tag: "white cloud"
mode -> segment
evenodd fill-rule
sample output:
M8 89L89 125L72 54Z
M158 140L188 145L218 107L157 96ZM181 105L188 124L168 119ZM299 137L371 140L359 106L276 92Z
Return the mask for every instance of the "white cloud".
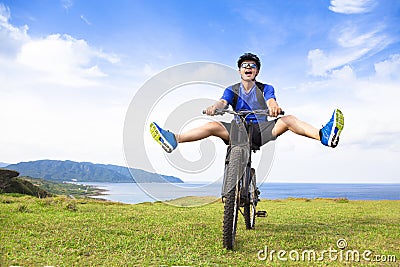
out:
M107 75L100 70L99 66L92 63L95 59L103 59L111 63L117 62L118 58L104 53L89 46L85 40L78 40L68 35L53 34L41 39L31 40L27 42L22 46L20 51L17 56L17 62L43 73L42 78L49 82L63 84L73 86L79 86L86 83L91 83L90 79L102 77Z
M320 76L326 76L330 73L335 69L350 63L366 54L368 51L367 49L363 49L359 50L354 49L346 51L342 50L338 51L333 51L329 54L319 49L315 49L308 52L308 60L311 68L309 72L311 75Z
M382 148L366 150L361 153L358 148L345 147L339 146L334 149L320 147L317 155L308 152L311 144L301 150L289 152L283 151L279 146L287 140L278 139L278 143L275 161L271 172L267 181L282 182L296 182L329 183L399 183L397 164L398 166L398 152L389 152ZM292 164L296 162L294 173L292 168L288 168L288 164ZM302 142L297 139L297 143Z
M396 54L391 56L386 60L375 64L375 69L376 75L378 79L390 79L399 80L400 78L400 54Z
M387 35L382 34L383 26L377 26L372 29L368 29L368 31L362 31L359 25L351 25L351 24L341 29L334 29L338 31L337 37L337 41L336 39L337 44L344 48L358 47L362 47L373 48L380 45L385 43L384 39L388 39Z
M80 15L80 17L86 24L90 26L91 25L92 25L90 21L83 15Z
M62 5L64 9L69 10L73 5L73 0L61 0L61 5Z
M12 25L9 22L11 15L9 8L0 3L0 56L5 56L10 57L14 55L18 50L21 45L29 39L27 32L28 28L27 24L19 28Z
M70 72L76 67L87 65L90 60L90 50L87 44L84 40L76 40L68 35L53 34L43 39L35 40L25 43L17 57L18 62L39 70L47 72Z
M333 37L337 45L337 47L327 52L320 49L315 49L308 52L308 60L311 68L309 73L316 76L325 76L334 69L341 67L361 58L368 55L374 54L382 50L394 41L382 32L383 26L378 26L371 30L365 31L359 29L359 26L353 25L348 25L340 29L335 29L332 31Z
M337 13L350 14L354 14L365 13L370 11L374 8L375 4L373 0L331 0L331 2L329 8L332 11Z
M0 98L2 102L0 109L0 119L8 130L0 132L0 157L7 162L16 162L48 158L53 159L68 159L80 161L113 162L119 159L122 164L122 139L121 135L125 108L101 101L105 105L101 107L94 101L90 102L86 99L78 99L83 97L79 92L73 93L69 96L64 95L57 98L50 97L46 98L40 92L32 93L14 91L6 93L0 91Z

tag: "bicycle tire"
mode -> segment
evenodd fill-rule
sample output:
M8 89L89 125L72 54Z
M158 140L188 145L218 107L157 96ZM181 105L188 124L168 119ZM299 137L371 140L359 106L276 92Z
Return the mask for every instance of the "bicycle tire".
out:
M233 147L230 153L228 165L226 169L226 178L230 183L230 188L227 193L225 199L224 211L223 228L223 245L226 249L231 250L233 249L235 242L237 223L238 217L238 213L240 206L240 185L241 187L240 179L242 176L243 172L240 167L242 163L242 148L238 147Z
M255 228L256 208L258 197L256 191L257 190L256 183L256 178L254 169L251 169L251 180L249 184L249 202L244 205L244 209L243 213L245 221L246 229L250 230Z

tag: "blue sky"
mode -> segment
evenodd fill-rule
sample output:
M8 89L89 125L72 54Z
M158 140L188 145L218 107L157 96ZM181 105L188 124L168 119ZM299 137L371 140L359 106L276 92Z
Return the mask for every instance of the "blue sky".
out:
M398 165L400 146L399 94L400 80L400 2L396 0L254 1L80 1L73 0L53 1L0 1L0 119L8 130L0 132L0 161L12 163L42 159L54 159L97 162L124 165L122 135L125 113L134 94L149 78L168 67L190 61L212 61L234 67L239 54L250 51L259 55L263 63L259 80L272 84L275 88L279 103L286 111L318 127L328 120L334 108L339 107L345 113L346 124L339 147L334 150L326 149L315 142L287 133L278 140L274 164L270 174L270 181L302 182L400 182ZM165 170L171 174L180 175L172 170ZM215 99L222 93L216 90ZM161 152L156 158L163 159Z

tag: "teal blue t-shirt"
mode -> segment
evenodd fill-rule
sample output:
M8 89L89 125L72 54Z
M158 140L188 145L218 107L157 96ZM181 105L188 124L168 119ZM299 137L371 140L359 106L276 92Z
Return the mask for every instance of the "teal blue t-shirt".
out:
M266 84L264 85L263 94L265 100L264 103L260 103L257 98L256 90L260 90L254 85L252 88L247 94L244 89L242 84L240 84L239 92L239 96L237 100L236 111L243 110L254 110L267 109L266 101L272 98L276 100L275 94L273 86ZM233 106L234 93L231 85L227 88L226 88L221 98L227 101L229 105ZM266 121L266 116L259 117L258 115L257 121ZM251 115L247 117L247 120L254 120L255 116Z

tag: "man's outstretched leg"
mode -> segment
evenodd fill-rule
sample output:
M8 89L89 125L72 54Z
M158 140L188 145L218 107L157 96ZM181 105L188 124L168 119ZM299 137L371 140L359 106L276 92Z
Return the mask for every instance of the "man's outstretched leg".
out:
M199 127L190 130L184 133L180 134L175 134L169 131L163 129L154 122L150 124L150 131L154 140L159 143L166 152L170 153L177 147L178 143L197 141L206 138L210 136L214 136L222 138L224 140L229 140L229 134L225 127L219 122L209 122Z
M277 122L273 130L273 135L278 136L289 130L299 135L305 136L311 138L321 141L323 145L331 147L336 147L339 141L339 137L343 129L344 125L344 118L342 112L337 108L333 113L332 117L326 125L319 130L305 122L302 121L291 115L280 118Z

